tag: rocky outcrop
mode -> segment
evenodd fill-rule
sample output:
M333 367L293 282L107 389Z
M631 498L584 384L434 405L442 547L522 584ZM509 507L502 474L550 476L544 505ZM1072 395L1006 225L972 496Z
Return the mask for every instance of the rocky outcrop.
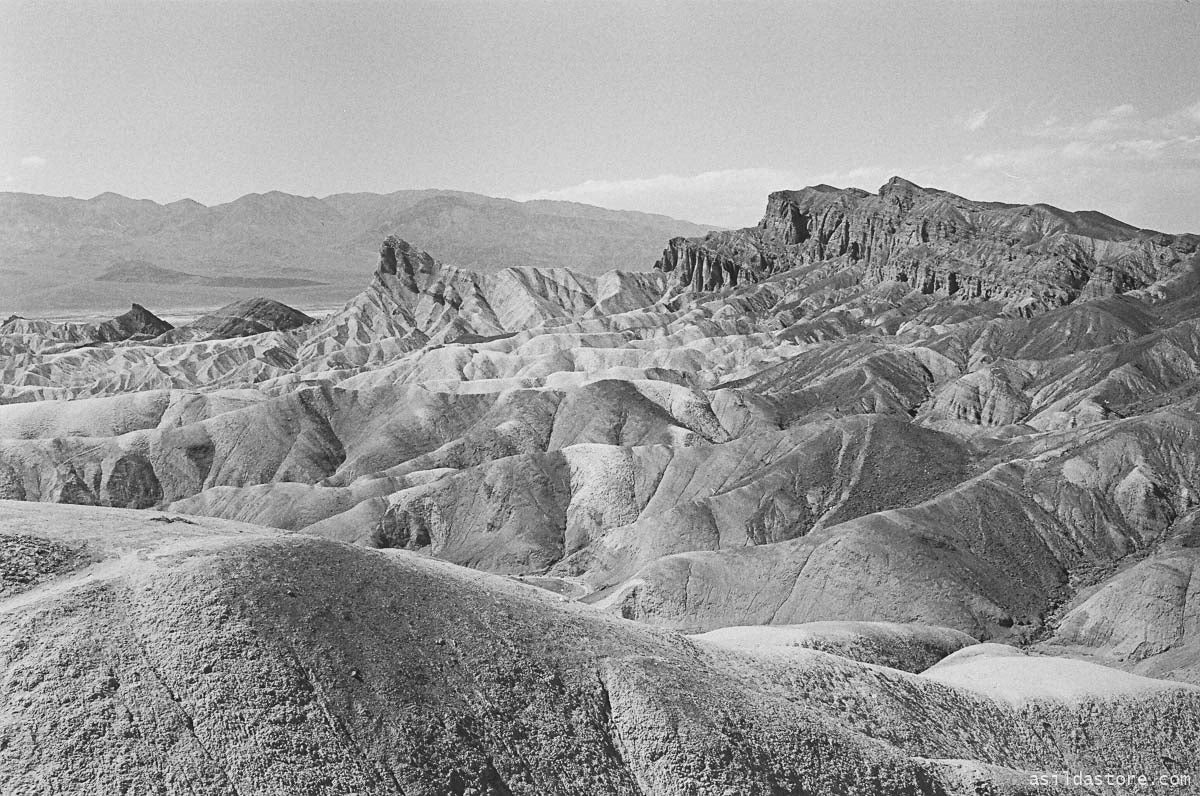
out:
M372 284L341 311L327 320L309 340L301 354L307 358L332 352L334 345L369 344L382 338L408 337L419 342L481 342L546 324L558 324L584 318L602 303L605 309L620 311L626 303L613 292L614 283L624 293L642 298L631 303L638 308L661 295L662 281L658 275L643 273L609 273L600 278L559 269L509 268L487 274L446 265L394 235L384 240Z
M735 232L714 232L703 238L673 239L655 268L672 274L676 290L711 290L762 279L767 276L831 260L856 271L869 282L899 281L924 294L1000 302L1008 313L1030 315L1080 299L1122 293L1176 274L1195 251L1200 238L1192 235L1173 236L1135 228L1095 212L1071 213L1046 205L1012 205L972 201L940 190L923 188L896 176L874 194L857 189L838 189L823 185L771 194L760 225Z
M673 280L676 285L696 291L709 291L738 286L739 276L752 281L757 275L768 272L769 264L758 251L751 253L713 245L721 238L719 233L704 239L703 244L691 239L680 237L672 239L656 266L659 270L673 274Z

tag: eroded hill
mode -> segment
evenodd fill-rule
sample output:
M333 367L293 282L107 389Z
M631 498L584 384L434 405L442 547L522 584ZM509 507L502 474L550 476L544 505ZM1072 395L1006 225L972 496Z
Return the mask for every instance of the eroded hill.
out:
M5 569L0 634L6 676L0 689L0 773L9 788L66 792L183 791L200 794L619 794L738 793L954 794L1070 792L1028 785L1033 775L1076 767L1157 771L1164 755L1184 767L1200 765L1200 689L1059 658L1025 656L1009 647L961 646L971 639L896 626L844 625L804 629L804 641L754 634L685 637L608 616L533 587L401 551L381 551L221 520L158 513L0 501L0 544L57 551L23 570ZM881 649L901 658L923 647L944 660L921 674L860 662L855 655Z

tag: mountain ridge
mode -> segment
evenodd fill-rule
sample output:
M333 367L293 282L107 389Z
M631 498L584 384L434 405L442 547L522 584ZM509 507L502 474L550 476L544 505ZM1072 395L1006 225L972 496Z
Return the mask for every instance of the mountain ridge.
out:
M1045 204L1020 205L969 200L946 191L922 187L900 177L893 177L874 194L856 188L840 189L824 186L770 193L764 217L754 228L712 232L702 238L673 238L654 267L672 275L678 290L709 290L765 278L805 266L831 262L840 271L876 283L888 281L912 282L923 292L998 300L1004 312L1034 313L1084 297L1095 297L1140 288L1182 269L1184 261L1200 247L1200 236L1141 230L1096 211L1067 212Z

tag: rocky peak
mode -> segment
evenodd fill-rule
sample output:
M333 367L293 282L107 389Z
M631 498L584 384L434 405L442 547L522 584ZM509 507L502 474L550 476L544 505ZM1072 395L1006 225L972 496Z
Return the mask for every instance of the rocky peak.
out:
M95 335L96 341L109 342L135 338L147 338L156 337L170 331L174 328L171 324L159 318L141 304L133 303L130 310L112 319L97 325Z
M420 291L440 269L438 265L431 255L414 247L406 241L395 235L387 237L381 247L379 265L377 271L380 275L395 275L404 287L415 293Z
M135 302L131 304L131 308L123 317L128 317L141 323L170 325L160 319L145 307Z
M907 195L924 194L932 192L910 181L899 176L892 176L878 191L878 196L883 197L894 195Z
M878 199L889 201L904 211L911 209L918 202L939 195L950 196L939 190L925 188L898 176L894 176L878 189Z

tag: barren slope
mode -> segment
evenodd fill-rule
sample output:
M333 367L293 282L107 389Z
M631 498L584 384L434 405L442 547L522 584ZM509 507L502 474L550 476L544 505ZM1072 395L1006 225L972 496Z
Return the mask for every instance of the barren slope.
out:
M717 641L684 637L606 616L534 588L403 552L384 552L212 519L0 501L0 535L6 544L60 551L52 562L39 555L36 578L6 569L1 599L0 776L13 789L188 791L193 793L560 794L799 793L974 794L991 782L995 793L1030 793L1029 772L1116 766L1156 773L1164 755L1188 768L1200 764L1200 689L1096 668L1091 682L1074 676L1083 664L1047 658L999 658L987 648L958 664L965 650L920 676L806 648L732 651ZM1012 682L1002 694L976 688L972 673L1002 661ZM1073 678L1070 698L1056 696L1058 679Z

